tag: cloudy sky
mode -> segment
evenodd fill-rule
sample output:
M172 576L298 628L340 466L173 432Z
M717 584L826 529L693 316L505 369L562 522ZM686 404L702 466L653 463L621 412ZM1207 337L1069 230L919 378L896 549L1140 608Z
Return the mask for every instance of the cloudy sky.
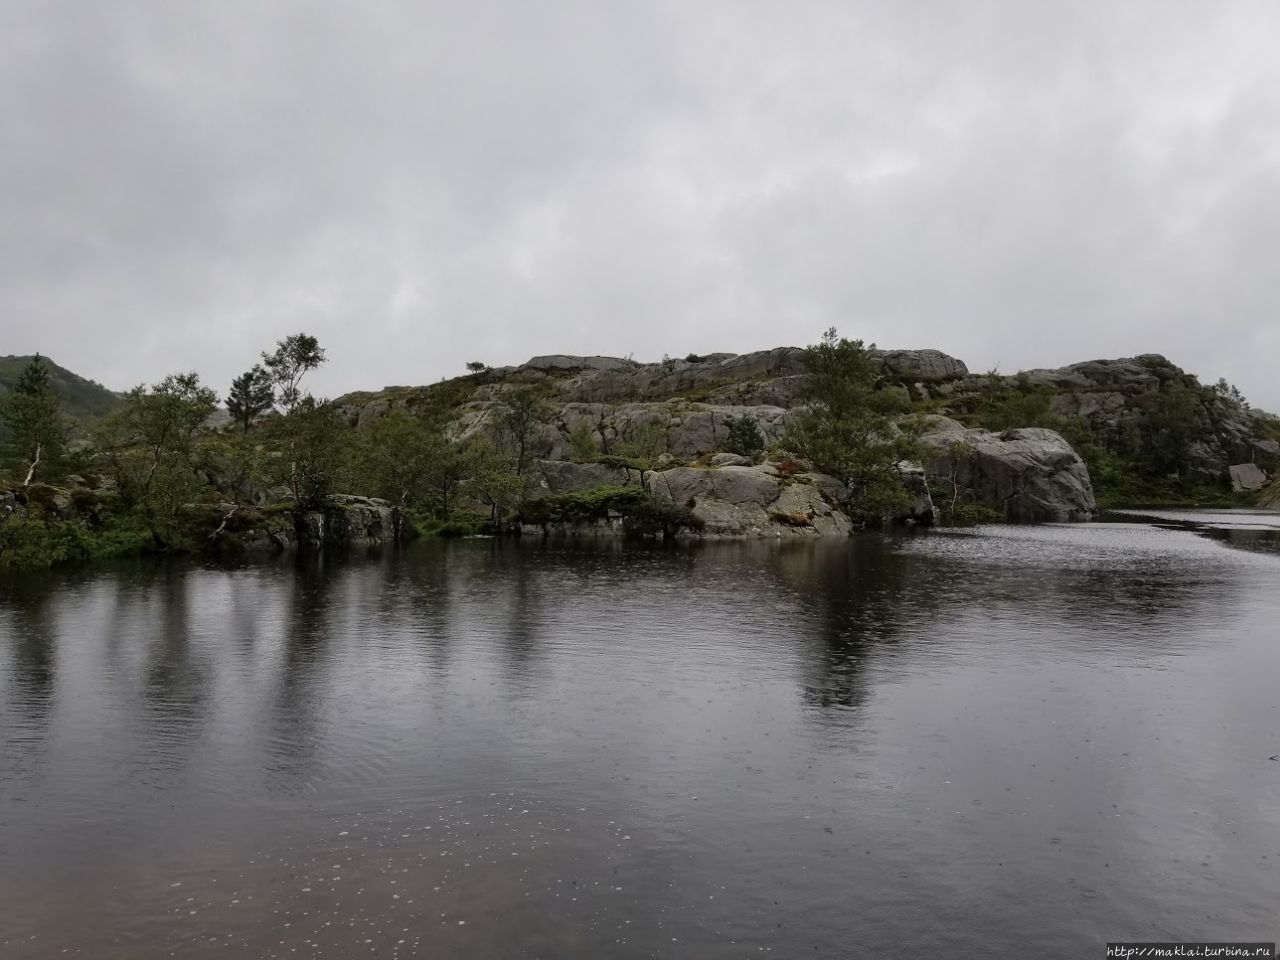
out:
M1273 0L1090 2L681 0L677 2L337 0L0 0L0 353L39 352L117 389L191 367L220 389L278 338L301 329L319 336L331 360L314 384L320 393L437 380L476 358L498 366L550 352L632 354L638 359L812 342L826 326L889 347L939 347L979 370L1061 365L1078 360L1158 351L1210 380L1226 375L1256 403L1280 410L1280 8Z

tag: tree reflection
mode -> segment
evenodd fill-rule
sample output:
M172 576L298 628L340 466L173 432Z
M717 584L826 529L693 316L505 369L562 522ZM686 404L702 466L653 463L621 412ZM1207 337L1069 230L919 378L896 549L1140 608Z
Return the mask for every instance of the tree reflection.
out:
M769 552L766 566L772 576L798 598L806 613L800 629L807 647L801 684L805 701L813 706L849 709L859 706L867 696L866 664L882 646L898 641L904 621L918 615L921 608L929 603L928 591L910 580L910 564L891 537L863 533L847 541L784 543Z
M0 619L0 636L8 653L9 676L12 693L6 696L7 708L0 712L4 725L4 749L0 755L6 762L0 768L0 780L6 780L17 771L9 770L9 762L37 756L48 734L55 701L58 636L52 590L36 588L10 596Z

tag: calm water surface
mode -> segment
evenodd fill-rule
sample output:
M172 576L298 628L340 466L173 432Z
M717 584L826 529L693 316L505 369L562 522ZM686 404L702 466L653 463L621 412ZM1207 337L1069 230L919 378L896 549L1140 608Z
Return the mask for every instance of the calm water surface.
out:
M0 957L667 958L1004 956L1101 957L1105 940L1274 940L1280 937L1280 565L1274 529L1208 536L1166 522L992 529L823 544L711 544L676 548L465 541L333 564L285 562L230 570L177 564L105 567L3 584L0 615Z

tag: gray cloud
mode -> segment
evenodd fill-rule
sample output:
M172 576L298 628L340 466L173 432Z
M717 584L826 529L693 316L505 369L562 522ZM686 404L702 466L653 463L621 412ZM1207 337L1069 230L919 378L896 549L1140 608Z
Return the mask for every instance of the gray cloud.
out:
M599 3L360 2L78 3L53 0L0 0L0 305L6 352L39 351L115 387L194 367L219 388L278 337L305 328L330 348L331 362L315 384L327 393L452 376L471 358L507 364L541 352L633 353L637 358L810 342L827 326L889 346L938 346L980 368L1006 370L1156 350L1207 378L1229 377L1258 403L1280 409L1274 256L1280 234L1280 9L1272 3L799 2Z

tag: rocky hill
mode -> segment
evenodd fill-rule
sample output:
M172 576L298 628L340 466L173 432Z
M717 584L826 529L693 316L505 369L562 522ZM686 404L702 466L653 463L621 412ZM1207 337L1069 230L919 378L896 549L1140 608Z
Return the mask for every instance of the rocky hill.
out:
M1167 464L1142 464L1148 446L1180 458L1180 481L1187 490L1227 492L1234 477L1238 486L1262 486L1280 467L1280 433L1275 418L1246 409L1158 356L1084 362L1059 370L1035 370L1008 377L971 373L962 361L935 350L880 351L880 389L897 391L924 423L921 485L928 491L915 519L929 519L935 501L977 504L1015 521L1079 521L1096 515L1092 461L1111 482L1159 484ZM645 483L654 493L688 505L715 531L729 533L819 530L838 496L820 494L824 481L812 476L803 485L820 492L794 504L796 482L778 474L777 465L717 460L736 417L754 419L769 444L781 440L789 411L799 403L805 370L801 348L784 347L742 355L722 354L646 363L611 357L541 356L518 366L491 369L424 387L397 387L339 398L348 422L359 428L396 409L447 417L462 438L494 429L512 391L531 387L541 398L542 419L530 443L538 485L549 491L581 490L604 484ZM655 476L646 478L616 463L572 463L572 437L588 429L602 460L641 449L660 451Z

